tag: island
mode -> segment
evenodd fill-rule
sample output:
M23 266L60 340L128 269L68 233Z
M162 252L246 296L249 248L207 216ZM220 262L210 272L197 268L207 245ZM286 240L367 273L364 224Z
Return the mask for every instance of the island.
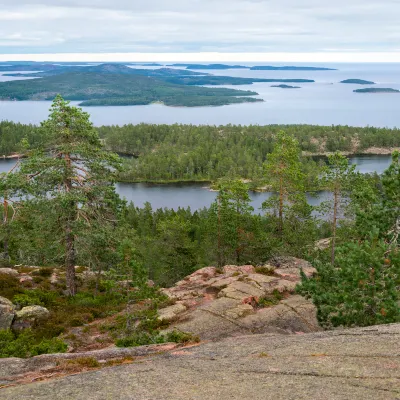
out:
M268 70L273 71L277 70L288 71L332 71L337 70L332 68L319 67L299 66L254 66L249 69L251 70Z
M235 69L249 69L249 67L240 65L215 64L185 64L179 63L181 64L173 64L168 66L180 67L184 67L187 69L203 70L210 69L216 70Z
M316 81L309 79L285 79L251 78L232 77L226 76L222 76L206 75L204 76L184 76L162 77L163 80L171 83L189 85L249 85L255 83L312 83Z
M391 88L362 88L364 89L359 89L353 90L353 92L358 93L400 93L400 90L395 89Z
M170 106L184 106L188 107L203 106L216 106L249 102L259 102L264 100L250 97L259 94L253 91L246 91L224 88L210 88L190 86L168 82L152 76L137 75L135 69L111 64L105 64L95 67L87 67L83 70L59 73L42 77L38 79L9 81L0 83L0 100L14 100L18 101L31 100L50 100L60 93L66 100L82 101L81 106L145 105L155 103L160 103Z
M298 86L294 86L283 84L279 84L281 85L271 85L271 87L281 88L284 89L295 89L302 88Z
M4 76L23 77L32 78L53 76L71 72L110 74L137 75L152 77L171 83L181 85L199 86L210 85L249 85L256 82L277 83L311 83L316 81L308 79L275 79L253 78L246 78L226 76L217 76L206 73L191 71L186 69L166 68L150 69L132 68L122 64L107 63L108 64L80 66L63 66L57 65L47 66L42 70L30 73L20 72L5 73ZM18 70L26 71L27 67Z
M364 85L368 85L375 84L375 82L366 80L358 79L347 79L342 81L339 83L348 84L353 84Z

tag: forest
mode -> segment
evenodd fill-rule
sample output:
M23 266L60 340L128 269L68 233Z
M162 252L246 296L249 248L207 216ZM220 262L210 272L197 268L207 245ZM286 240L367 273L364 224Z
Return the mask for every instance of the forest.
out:
M329 152L340 151L353 154L361 154L367 149L373 147L388 149L400 146L400 130L374 127L359 128L344 126L280 125L258 126L229 126L161 125L138 124L140 125L104 126L96 128L107 149L117 153L133 156L133 158L124 158L124 169L118 180L159 182L166 181L210 181L227 176L233 176L257 181L262 175L262 164L272 150L275 134L282 129L296 138L304 155L323 155ZM19 152L21 140L26 137L32 149L41 145L40 127L3 121L0 125L0 155L8 155ZM302 162L309 167L310 174L316 164L324 159L315 160L311 157L302 157Z
M400 157L398 151L393 153L391 166L381 175L359 175L336 148L312 178L307 164L302 161L302 149L310 138L326 136L327 128L317 127L249 127L245 136L243 127L225 127L225 131L215 127L153 126L148 125L94 128L86 114L57 95L48 119L38 127L2 123L2 132L18 132L20 140L14 143L21 155L18 167L1 175L0 186L1 209L0 248L2 267L40 265L33 290L16 282L14 278L0 274L0 294L21 305L42 304L51 308L52 319L38 331L21 333L0 331L1 357L13 355L24 356L65 350L66 346L57 336L66 329L117 313L130 302L154 298L154 307L137 316L142 331L133 334L124 330L125 320L107 328L113 330L116 342L125 345L156 343L167 340L188 340L181 335L166 338L160 335L155 318L157 306L167 300L158 291L159 287L169 286L201 267L212 265L219 267L229 264L259 266L276 256L293 256L310 260L319 272L315 278L304 278L297 291L312 300L318 309L318 319L322 327L369 325L399 321L400 251ZM263 203L263 215L253 215L247 186L241 178L243 170L228 174L222 170L223 177L213 182L219 194L211 206L200 211L160 209L154 210L148 202L142 209L119 198L114 185L123 169L120 158L109 150L117 145L110 140L112 133L127 137L129 132L137 138L129 144L139 154L155 147L159 141L176 144L179 150L203 142L218 149L214 154L222 164L224 156L222 142L238 150L240 143L246 144L253 169L274 194ZM369 146L371 138L399 137L398 131L341 127L330 127L334 141L346 138L351 144L351 133L358 133L362 146ZM315 209L306 202L306 192L313 180L331 192L332 196ZM55 270L64 272L64 280L53 287L49 280ZM94 279L89 283L76 276L80 269L89 271ZM316 241L328 238L327 248L315 246ZM128 282L132 290L119 286L120 281ZM218 135L221 139L217 147L213 141ZM148 278L156 284L148 287Z

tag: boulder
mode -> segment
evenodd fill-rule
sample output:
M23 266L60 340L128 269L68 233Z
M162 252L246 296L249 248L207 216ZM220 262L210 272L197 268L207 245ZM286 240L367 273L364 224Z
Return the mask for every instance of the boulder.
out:
M9 268L0 268L0 274L4 274L9 275L14 277L18 277L19 273L15 269Z
M16 308L14 304L12 302L5 298L0 296L0 330L3 330L10 329L11 326L15 316L15 312Z
M48 318L50 314L46 308L41 306L34 305L32 306L28 306L23 308L19 311L16 312L15 320L12 325L12 329L18 330L30 328L35 324Z

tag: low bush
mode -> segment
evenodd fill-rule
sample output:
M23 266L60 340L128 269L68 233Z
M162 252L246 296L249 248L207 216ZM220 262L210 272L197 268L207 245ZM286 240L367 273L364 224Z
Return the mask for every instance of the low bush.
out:
M67 344L58 338L46 339L38 339L32 331L28 329L18 334L9 330L0 330L0 358L13 357L25 358L42 354L59 353L67 352Z

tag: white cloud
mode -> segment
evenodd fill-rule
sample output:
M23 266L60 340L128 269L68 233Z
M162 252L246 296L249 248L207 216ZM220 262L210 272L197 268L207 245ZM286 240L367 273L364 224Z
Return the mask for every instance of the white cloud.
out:
M400 26L397 20L400 13L400 2L396 0L282 0L113 0L20 0L14 3L9 0L0 0L0 53L13 53L138 52L242 52L307 53L334 52L397 52L400 35ZM30 38L38 39L35 46ZM19 35L17 40L12 35Z

